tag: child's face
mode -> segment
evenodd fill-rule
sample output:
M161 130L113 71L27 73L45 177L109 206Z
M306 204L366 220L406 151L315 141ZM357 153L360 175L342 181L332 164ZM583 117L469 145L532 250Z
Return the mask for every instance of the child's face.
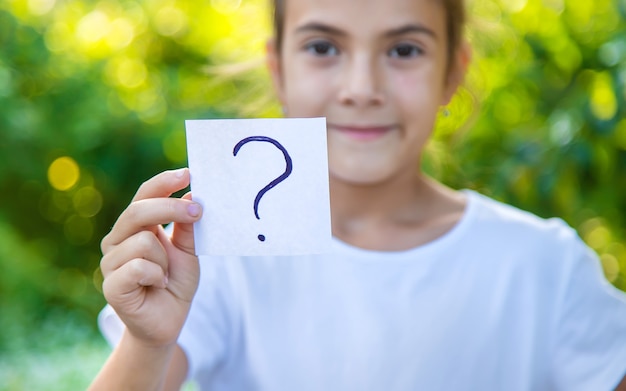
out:
M446 15L443 6L434 0L286 0L286 5L282 47L280 55L269 45L269 62L280 99L290 117L327 117L330 173L333 178L352 183L375 184L403 174L414 173L423 147L432 131L439 106L447 103L455 89L458 78L447 74L447 54Z

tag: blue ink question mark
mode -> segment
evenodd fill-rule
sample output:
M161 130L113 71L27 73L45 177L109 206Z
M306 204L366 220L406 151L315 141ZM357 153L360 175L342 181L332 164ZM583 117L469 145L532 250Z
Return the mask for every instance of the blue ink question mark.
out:
M256 218L260 220L258 212L258 204L265 193L287 178L292 173L292 160L286 149L277 141L271 138L263 136L252 136L243 139L236 144L233 151L233 156L236 156L242 146L247 143L255 141L264 142L268 142L272 144L282 151L286 162L286 168L284 173L272 181L257 193L254 202L254 211ZM260 241L265 241L265 236L261 234L257 236Z

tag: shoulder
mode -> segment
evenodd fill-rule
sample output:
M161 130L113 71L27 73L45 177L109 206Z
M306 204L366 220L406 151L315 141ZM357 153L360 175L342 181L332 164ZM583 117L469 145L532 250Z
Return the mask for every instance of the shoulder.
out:
M508 236L516 240L536 240L541 241L545 240L562 242L575 241L579 240L578 235L574 229L561 219L556 217L548 218L542 218L532 213L493 199L473 191L467 191L470 206L471 222L474 229L487 232L498 237Z
M593 253L584 243L576 231L560 218L544 218L472 191L468 191L468 210L466 218L466 240L470 241L474 249L483 248L488 248L492 254L498 254L498 258L513 259L511 258L523 259L525 264L532 263L540 264L543 268L548 264L561 268L568 264L567 259L596 257Z

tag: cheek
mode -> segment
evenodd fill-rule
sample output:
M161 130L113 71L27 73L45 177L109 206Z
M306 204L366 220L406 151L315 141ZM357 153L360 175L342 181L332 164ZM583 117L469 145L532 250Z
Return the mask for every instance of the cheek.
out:
M396 74L393 79L390 92L393 96L395 101L405 110L420 116L424 116L425 112L434 111L436 112L443 95L444 89L443 81L440 83L438 75L431 72L408 72Z
M306 116L313 115L319 115L319 110L332 100L332 91L330 75L323 71L315 70L302 66L292 66L284 81L285 84L286 102L289 108L290 114Z

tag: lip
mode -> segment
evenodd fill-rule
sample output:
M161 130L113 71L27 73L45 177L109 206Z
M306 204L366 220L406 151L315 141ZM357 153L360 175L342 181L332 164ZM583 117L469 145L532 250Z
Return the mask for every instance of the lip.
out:
M370 126L352 125L346 125L328 124L327 127L335 130L353 139L364 141L369 141L378 139L384 136L389 132L396 128L394 125L374 125Z

